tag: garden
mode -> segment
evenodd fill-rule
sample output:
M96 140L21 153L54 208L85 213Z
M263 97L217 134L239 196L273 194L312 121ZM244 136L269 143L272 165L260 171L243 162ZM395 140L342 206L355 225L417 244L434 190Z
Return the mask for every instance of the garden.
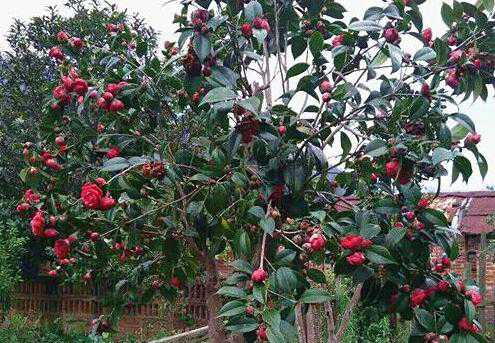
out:
M472 177L489 173L477 126L476 113L461 113L461 102L493 102L495 59L494 1L450 1L439 6L445 31L432 30L424 0L387 0L375 7L362 0L363 16L353 17L346 11L347 0L186 0L173 2L175 41L164 41L142 16L99 0L67 0L63 11L54 7L28 21L15 20L6 36L10 48L0 54L0 292L2 320L0 342L177 342L181 341L307 343L397 342L464 343L493 341L493 320L480 320L485 293L473 279L455 272L451 266L462 255L456 221L436 206L446 176L467 183ZM37 284L44 291L22 299L31 311L18 311L20 289ZM63 299L87 301L83 317L72 318ZM157 320L149 327L131 315L152 316ZM43 311L32 311L35 301Z

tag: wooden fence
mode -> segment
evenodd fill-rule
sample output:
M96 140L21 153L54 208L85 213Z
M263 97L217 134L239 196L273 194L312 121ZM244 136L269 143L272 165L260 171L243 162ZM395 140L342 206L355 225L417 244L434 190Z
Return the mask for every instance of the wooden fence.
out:
M22 282L13 300L13 311L25 314L41 316L45 318L63 317L72 318L76 320L89 321L107 312L103 302L105 295L109 294L112 288L106 285L94 285L86 287L64 286L59 285L51 280L42 280L35 282ZM119 331L126 333L134 333L144 327L155 327L159 330L182 330L188 326L181 319L184 315L193 319L195 325L199 326L206 324L208 316L205 298L205 288L201 283L183 288L183 295L178 301L180 312L176 308L167 307L166 302L156 301L147 304L130 306L124 313L119 324Z

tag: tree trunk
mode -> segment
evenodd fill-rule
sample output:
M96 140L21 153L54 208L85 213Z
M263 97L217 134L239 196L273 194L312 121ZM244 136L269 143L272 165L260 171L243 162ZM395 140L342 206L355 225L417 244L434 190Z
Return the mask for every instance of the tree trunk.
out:
M222 306L222 302L220 296L216 293L219 286L219 277L215 259L207 258L205 263L206 275L206 304L209 312L208 323L208 333L210 341L214 343L223 343L227 342L227 338L224 326L221 319L216 316Z

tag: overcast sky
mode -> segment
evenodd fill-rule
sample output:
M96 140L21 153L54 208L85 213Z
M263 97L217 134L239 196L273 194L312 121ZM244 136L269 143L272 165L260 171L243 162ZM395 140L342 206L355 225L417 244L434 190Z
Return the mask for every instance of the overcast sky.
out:
M442 191L455 190L482 190L495 185L495 126L494 99L490 97L487 103L479 102L473 103L469 100L461 105L460 111L469 114L476 124L477 130L482 136L482 141L479 145L479 149L485 156L489 165L489 171L484 183L481 179L477 167L473 165L474 172L467 186L459 180L454 184L450 185L450 176L442 182ZM177 2L165 5L166 0L118 0L119 8L128 8L131 13L138 12L146 19L148 23L160 33L161 41L168 40L174 40L174 28L171 24L174 14L180 11L180 7ZM50 5L62 5L65 0L4 0L0 17L0 51L8 48L5 38L6 33L14 18L25 19L42 14L46 7ZM421 6L424 16L425 27L430 27L439 34L446 29L440 17L440 7L443 1L437 0L429 0ZM364 10L371 6L383 6L383 0L347 0L342 2L353 16L362 17ZM448 0L444 2L452 3L452 0ZM404 49L409 48L405 44ZM474 0L467 1L475 3Z

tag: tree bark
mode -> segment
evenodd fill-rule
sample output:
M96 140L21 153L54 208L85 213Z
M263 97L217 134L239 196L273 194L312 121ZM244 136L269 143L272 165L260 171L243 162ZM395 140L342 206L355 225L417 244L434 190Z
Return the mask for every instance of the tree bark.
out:
M220 296L216 293L219 286L219 276L215 260L207 257L205 262L206 276L206 304L209 312L208 321L208 333L210 341L214 343L223 343L227 342L227 337L224 326L221 319L217 317L218 312L222 306L222 302Z

